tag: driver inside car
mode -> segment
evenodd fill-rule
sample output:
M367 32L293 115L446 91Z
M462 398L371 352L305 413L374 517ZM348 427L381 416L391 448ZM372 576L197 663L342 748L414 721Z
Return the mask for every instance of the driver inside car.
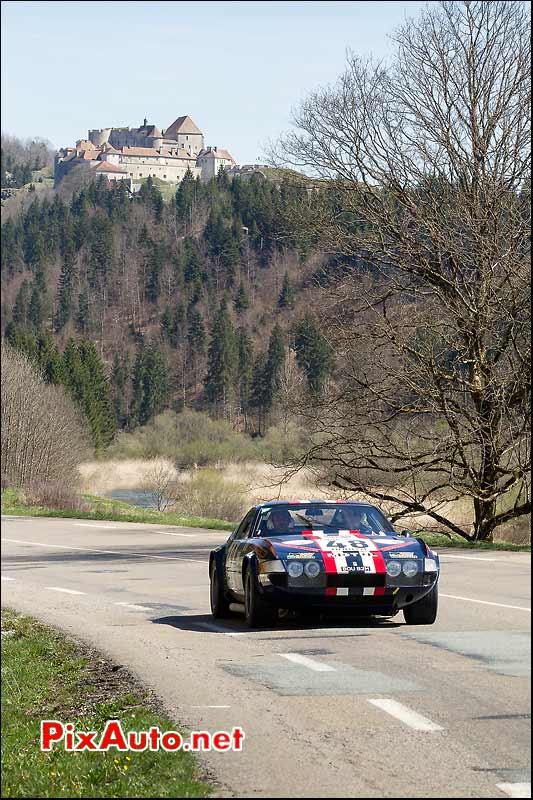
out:
M341 525L349 530L354 530L363 533L372 533L372 527L363 508L352 508L343 509L336 514L335 523Z
M270 512L269 525L276 533L284 533L294 529L294 523L290 514L285 508L275 508Z

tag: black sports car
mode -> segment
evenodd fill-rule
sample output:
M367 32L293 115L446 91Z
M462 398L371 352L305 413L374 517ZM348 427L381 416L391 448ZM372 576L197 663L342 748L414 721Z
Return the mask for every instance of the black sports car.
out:
M230 604L243 604L247 622L252 627L270 624L277 618L279 609L298 609L306 613L348 610L352 614L393 616L402 608L407 624L432 624L437 617L438 596L439 558L422 540L405 531L398 533L378 508L366 503L317 501L271 502L258 505L251 509L225 543L211 551L209 563L211 608L214 617L223 618L231 614Z

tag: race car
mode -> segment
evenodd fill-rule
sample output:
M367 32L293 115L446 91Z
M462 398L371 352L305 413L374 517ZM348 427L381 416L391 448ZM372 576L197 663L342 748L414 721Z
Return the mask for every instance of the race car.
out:
M439 557L424 542L407 531L397 532L379 508L367 503L316 501L277 501L257 505L251 508L225 543L211 551L209 562L211 612L215 618L226 618L235 610L243 610L249 627L269 626L278 618L280 609L300 611L307 615L330 611L361 615L393 616L402 609L406 623L413 625L426 625L436 622L438 604Z

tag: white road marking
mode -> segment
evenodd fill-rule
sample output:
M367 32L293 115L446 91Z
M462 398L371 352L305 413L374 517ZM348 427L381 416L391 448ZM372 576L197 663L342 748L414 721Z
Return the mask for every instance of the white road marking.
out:
M298 653L287 653L285 654L278 654L282 657L294 663L299 664L317 672L329 672L336 671L334 667L314 660Z
M531 798L531 783L524 782L522 783L498 783L497 786L499 789L510 797L515 798Z
M162 560L175 560L190 563L196 563L207 564L207 561L198 559L182 558L170 556L165 556L150 554L138 553L130 551L115 551L91 548L86 548L63 545L57 545L25 540L20 540L8 538L2 538L1 541L53 548L58 549L66 549L85 552L90 552L106 554L110 554L116 556L131 556L143 558L148 558Z
M15 581L15 579L11 577L5 576L1 576L1 580L4 581Z
M128 602L118 602L114 604L116 605L126 607L127 607L134 610L146 611L151 612L152 608L140 605L127 603Z
M196 535L194 534L177 533L171 532L157 531L153 531L153 533L157 533L157 534L174 536L181 537L191 538L195 538ZM152 531L149 532L152 533Z
M59 592L75 595L85 595L86 593L81 591L68 589L59 587L44 587L47 589Z
M471 602L493 606L502 607L517 610L522 610L527 612L531 612L531 608L518 606L510 605L487 601L471 598L451 595L439 593L439 596L451 599L455 599L463 601Z
M204 709L227 709L232 707L229 705L192 705L191 708Z
M231 637L247 635L243 632L234 632L213 623L203 622L198 622L197 625L208 630L215 633L221 633Z
M418 731L429 732L442 731L443 728L430 720L405 706L397 701L387 698L381 698L377 699L368 699L369 703L379 708L402 722L411 728Z
M458 555L454 555L446 553L440 555L441 560L450 558L454 559L458 559L480 561L487 562L502 561L502 559L495 558L489 557L478 557Z
M103 528L106 529L119 529L119 526L108 525L106 524L83 523L82 523L73 523L75 526L92 528L97 529Z

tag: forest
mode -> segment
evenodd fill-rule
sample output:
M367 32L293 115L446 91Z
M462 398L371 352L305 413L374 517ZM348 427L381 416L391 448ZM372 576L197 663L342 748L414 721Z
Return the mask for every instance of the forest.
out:
M27 354L43 371L47 381L64 385L85 411L96 450L108 447L117 430L131 431L165 410L198 409L229 420L237 430L263 435L277 397L287 391L288 372L304 374L309 392L319 391L333 367L332 354L306 296L313 293L312 273L321 259L307 250L285 223L290 209L308 201L308 190L285 178L270 180L260 175L230 180L222 173L207 185L187 174L170 203L164 201L156 182L149 178L133 195L123 183L109 183L103 178L82 186L66 199L57 194L35 197L22 212L2 224L1 262L3 291L2 329L8 343ZM286 361L296 362L289 370Z

